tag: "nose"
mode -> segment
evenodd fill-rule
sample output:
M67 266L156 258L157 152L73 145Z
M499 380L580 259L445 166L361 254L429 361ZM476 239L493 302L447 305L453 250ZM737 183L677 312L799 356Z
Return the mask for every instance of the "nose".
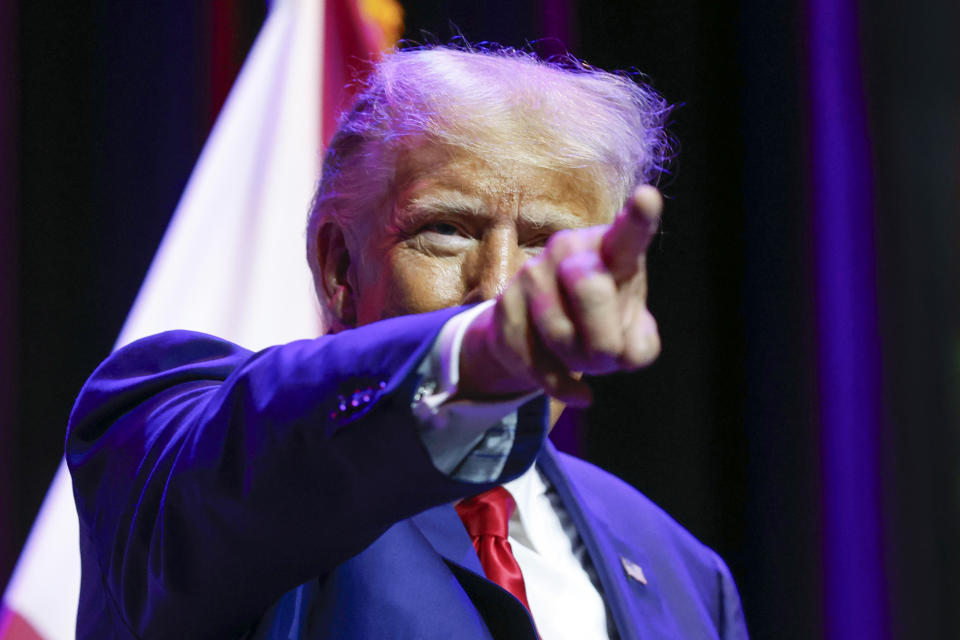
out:
M511 228L495 228L488 231L464 265L465 294L462 304L471 304L494 298L500 295L528 257L519 245L516 231Z

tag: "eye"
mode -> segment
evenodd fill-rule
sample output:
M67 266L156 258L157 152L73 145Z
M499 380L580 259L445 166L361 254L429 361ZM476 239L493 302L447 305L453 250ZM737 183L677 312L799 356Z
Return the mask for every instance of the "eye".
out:
M443 222L436 222L424 226L419 229L419 233L430 232L445 236L451 236L458 235L461 233L459 229L452 224Z
M551 236L553 232L546 232L527 239L523 242L523 246L526 251L532 254L539 254L544 248L547 242Z
M422 252L437 256L448 256L457 255L470 248L476 241L470 231L453 222L437 221L428 222L417 228L415 232L408 237L411 244Z

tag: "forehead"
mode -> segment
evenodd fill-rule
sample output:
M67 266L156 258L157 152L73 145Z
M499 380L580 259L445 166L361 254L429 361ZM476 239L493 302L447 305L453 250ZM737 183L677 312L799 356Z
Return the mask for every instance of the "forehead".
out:
M493 208L518 210L523 213L536 215L539 211L570 222L559 226L581 226L604 223L612 220L619 203L613 202L612 189L601 178L603 171L589 169L561 170L512 161L503 161L496 158L494 153L481 154L434 144L424 144L402 150L397 157L395 191L397 208L416 206L441 206L447 209L479 210Z

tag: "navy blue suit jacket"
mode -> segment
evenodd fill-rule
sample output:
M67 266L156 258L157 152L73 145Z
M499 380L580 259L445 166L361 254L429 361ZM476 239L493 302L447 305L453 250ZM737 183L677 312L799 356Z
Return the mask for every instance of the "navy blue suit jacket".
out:
M485 579L469 539L449 503L492 486L454 481L436 470L419 439L409 405L419 381L416 369L444 323L457 309L393 319L337 335L287 344L254 354L228 342L198 333L172 332L141 340L113 354L95 371L78 398L68 429L67 454L80 520L82 574L77 638L537 638L525 610L514 597ZM536 419L521 419L517 442L498 481L513 479L537 460L556 488L587 547L619 634L625 638L745 638L738 594L722 561L638 492L594 466L556 452L545 443L546 403L541 398L520 409ZM624 559L642 567L647 584L627 575Z

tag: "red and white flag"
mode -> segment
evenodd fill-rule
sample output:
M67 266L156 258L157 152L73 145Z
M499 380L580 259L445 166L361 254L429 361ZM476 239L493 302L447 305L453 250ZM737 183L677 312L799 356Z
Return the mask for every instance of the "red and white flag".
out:
M181 327L217 335L253 349L322 333L310 272L304 257L306 216L322 160L322 145L333 133L338 109L350 102L343 89L360 63L395 43L402 25L402 11L394 0L276 0L211 132L115 346L158 332ZM0 640L68 640L74 637L80 578L77 519L68 470L61 463L4 595L0 618Z

